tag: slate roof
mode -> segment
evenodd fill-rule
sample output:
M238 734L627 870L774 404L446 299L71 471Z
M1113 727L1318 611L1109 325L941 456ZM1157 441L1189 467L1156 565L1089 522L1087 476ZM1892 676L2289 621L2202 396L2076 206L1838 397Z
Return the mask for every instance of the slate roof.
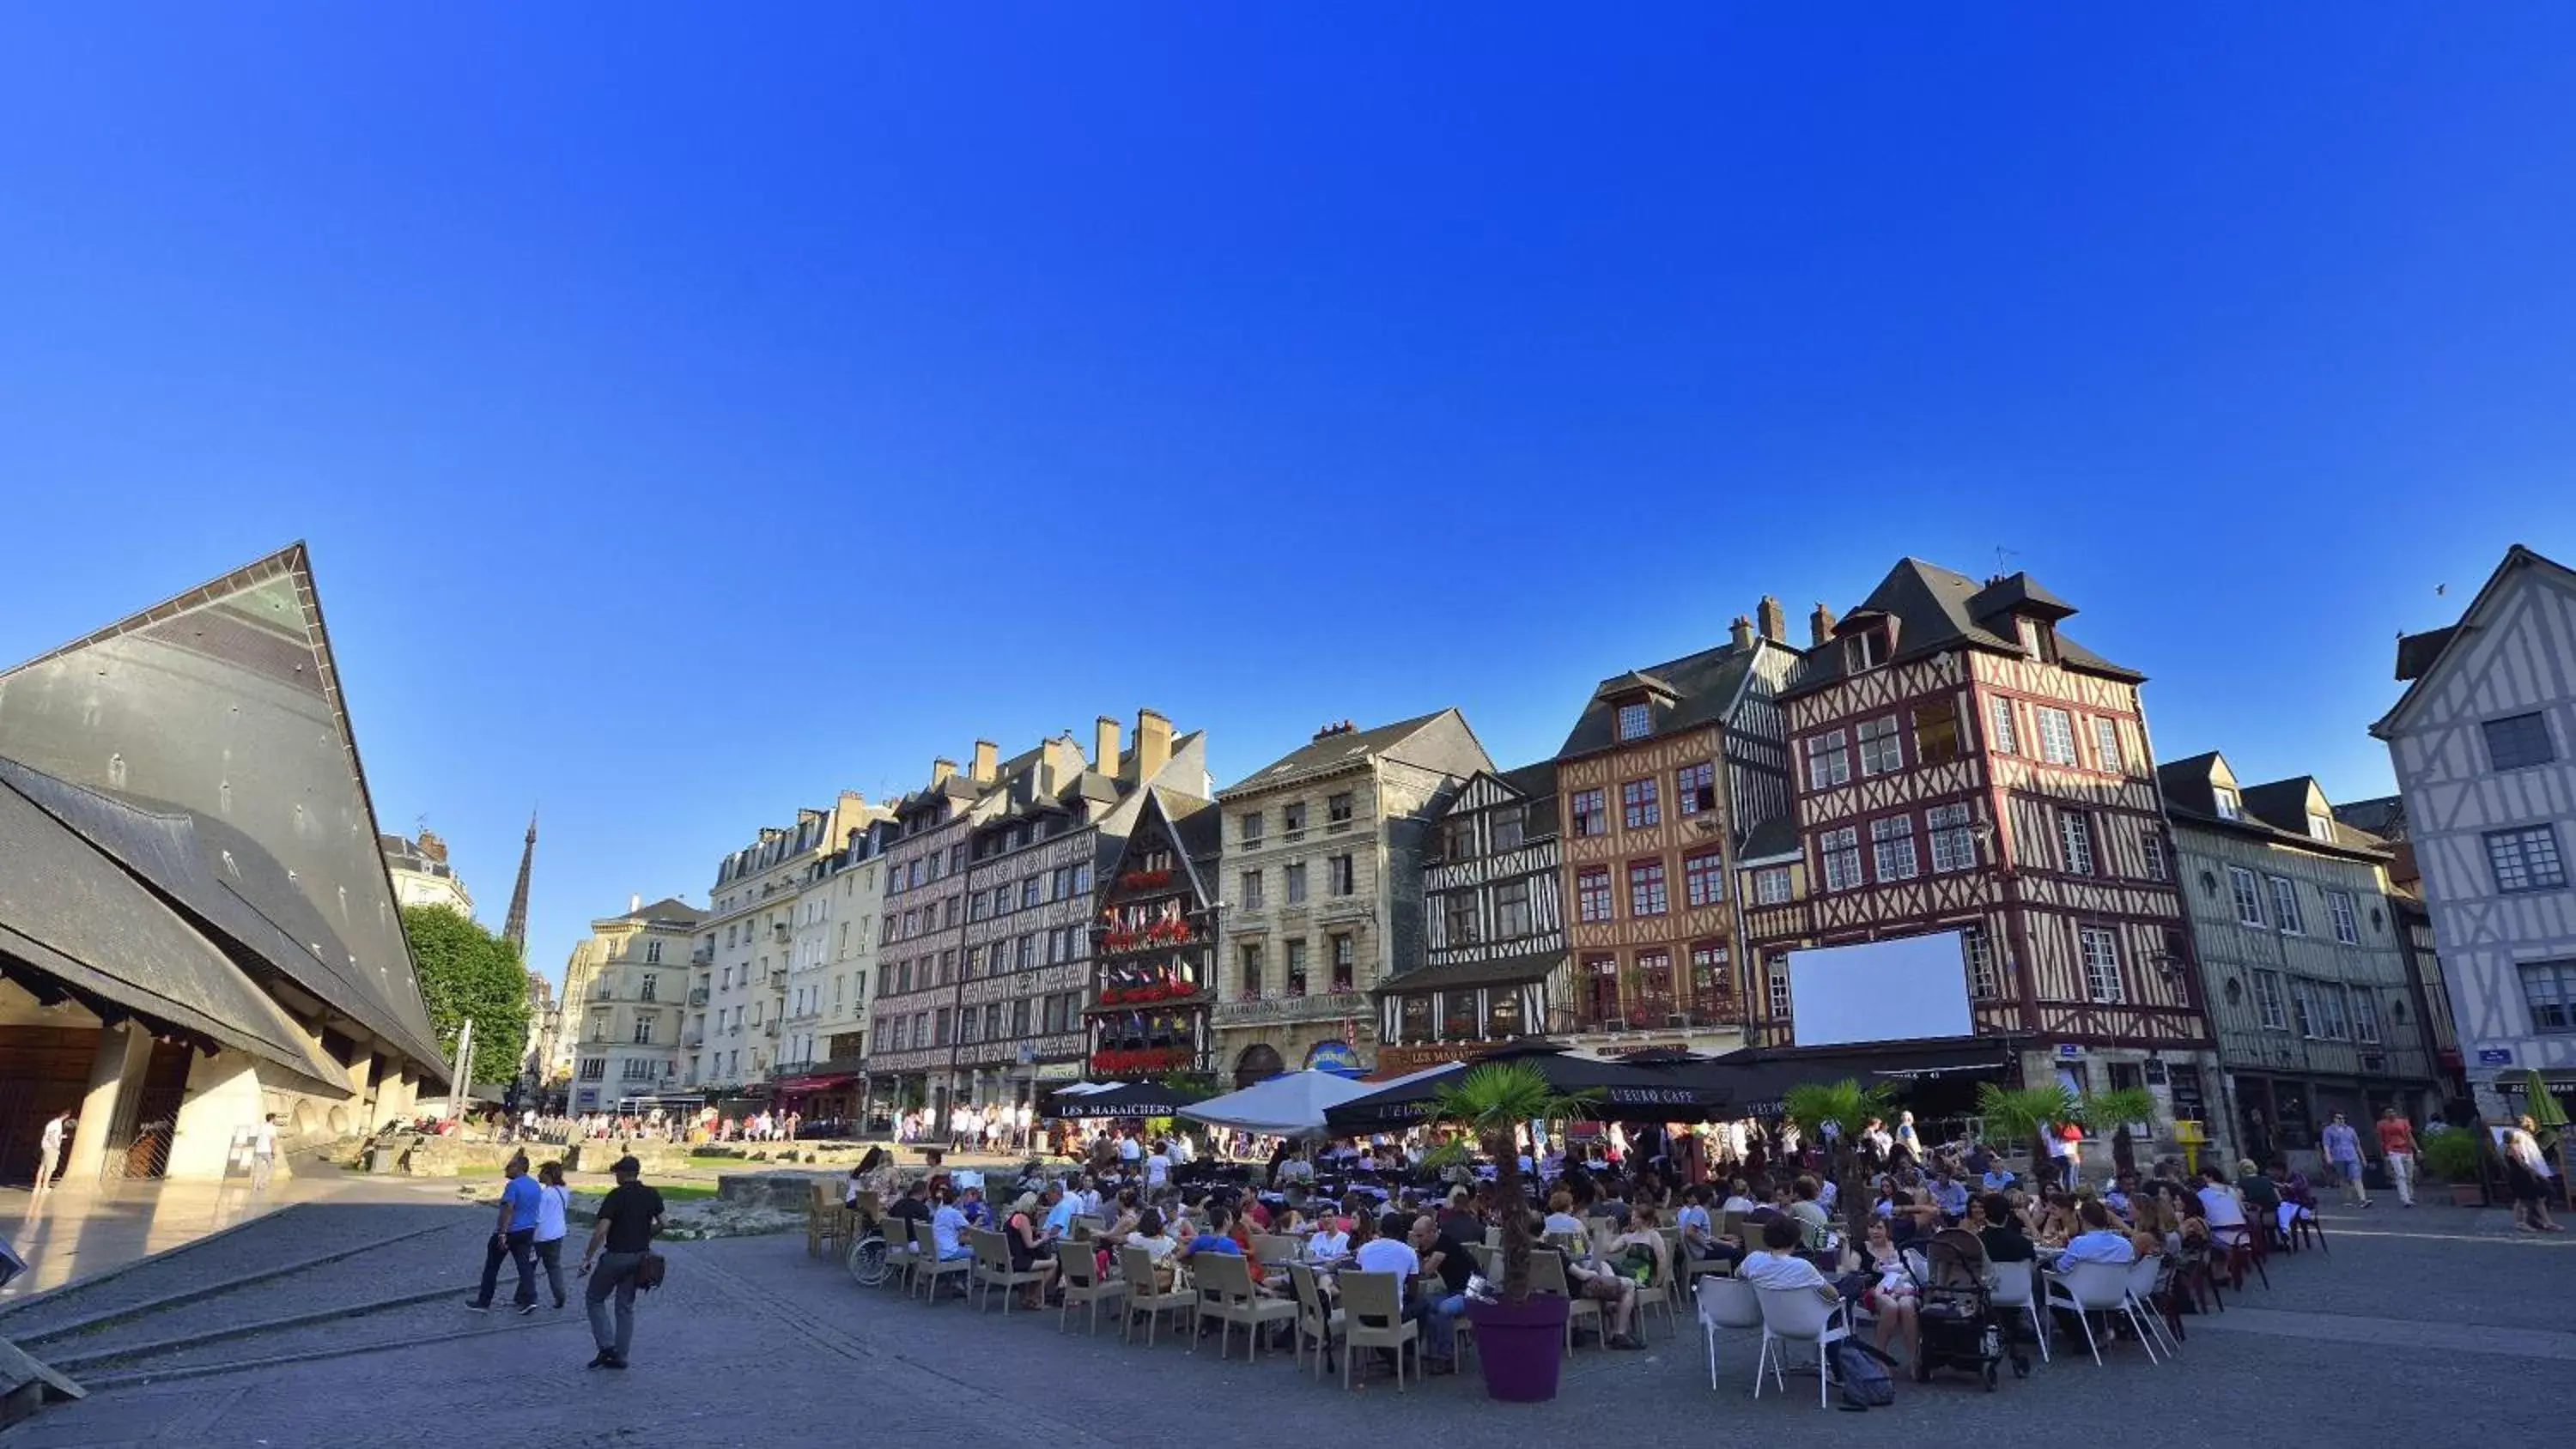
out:
M1220 797L1249 789L1265 790L1338 771L1370 755L1399 755L1404 744L1434 722L1457 711L1451 708L1377 727L1330 734L1315 739L1220 791Z
M2480 627L2476 621L2509 577L2524 569L2538 569L2570 586L2576 586L2576 572L2518 543L2511 545L2495 571L2487 579L2455 625L2400 638L2396 676L2409 684L2394 705L2369 728L2374 737L2388 739L2398 718L2425 688L2430 676L2449 655L2454 641Z
M1497 778L1529 801L1524 813L1523 836L1525 842L1556 836L1561 832L1557 784L1557 762L1550 758L1498 773Z
M1646 690L1670 697L1670 704L1650 700L1652 728L1647 738L1717 722L1737 697L1760 648L1784 648L1788 646L1758 639L1749 646L1723 645L1604 680L1587 701L1577 721L1557 753L1558 761L1582 757L1625 743L1616 739L1616 700Z
M2333 808L2338 821L2384 840L2401 841L2407 838L2408 830L2407 814L2402 796L2392 795L2367 800L2335 804Z
M2398 644L2394 678L2400 681L2413 681L2426 673L2462 627L2459 623L2411 635L2401 635Z
M623 918L689 925L694 925L705 917L706 913L674 897L667 897L630 912Z
M1369 993L1377 998L1451 988L1473 986L1517 985L1545 979L1566 960L1566 950L1551 951L1493 959L1422 967L1384 980Z
M1757 823L1746 835L1736 851L1736 859L1740 864L1800 855L1803 848L1798 826L1794 818L1784 815L1772 817Z
M2303 776L2255 785L2236 784L2242 815L2235 820L2218 815L2212 782L2214 771L2223 764L2223 755L2213 750L2158 766L2158 784L2169 815L2178 822L2200 828L2214 828L2313 848L2322 847L2385 861L2392 855L2389 842L2334 819L2334 841L2319 841L2306 830L2306 806L2314 777Z
M1901 560L1844 622L1878 613L1898 621L1893 664L1957 648L1976 648L2019 656L2024 652L2010 620L2017 606L2052 620L2075 611L2022 573L1986 584L1911 556ZM1843 679L1843 653L1839 639L1807 651L1797 677L1781 693L1784 699L1812 692ZM2145 679L2139 672L2110 662L2057 633L2058 663L2067 668L2135 682Z
M149 815L185 818L191 835L121 831L106 811L82 817L130 873L152 876L155 889L189 893L185 906L330 1006L433 1071L442 1057L417 987L347 707L305 549L298 543L0 675L0 755L34 773Z

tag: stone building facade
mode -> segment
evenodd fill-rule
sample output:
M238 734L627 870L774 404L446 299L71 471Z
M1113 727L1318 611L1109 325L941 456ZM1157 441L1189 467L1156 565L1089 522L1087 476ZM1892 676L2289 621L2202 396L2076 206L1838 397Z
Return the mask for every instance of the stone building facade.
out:
M590 935L574 947L566 971L565 1019L572 1034L573 1072L564 1092L566 1109L575 1113L624 1110L628 1104L680 1091L683 1024L693 975L691 958L704 912L668 897L648 905L633 903L624 915L593 920Z

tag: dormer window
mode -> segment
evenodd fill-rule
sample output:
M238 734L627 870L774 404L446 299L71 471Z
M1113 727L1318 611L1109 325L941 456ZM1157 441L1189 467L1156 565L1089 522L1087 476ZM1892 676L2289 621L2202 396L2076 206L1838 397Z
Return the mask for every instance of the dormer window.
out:
M2220 818L2232 821L2242 819L2241 804L2236 790L2223 786L2213 786L2213 797L2216 813Z
M1616 713L1616 738L1623 742L1642 738L1650 733L1652 725L1650 704L1642 699L1619 704Z
M1890 653L1888 633L1883 629L1875 628L1852 636L1844 640L1846 673L1856 674L1880 667L1887 663Z
M2311 812L2307 817L2307 825L2309 837L2321 842L2332 843L2336 840L2333 821L2330 816Z
M2016 617L2017 634L2024 652L2033 659L2054 662L2056 655L2052 626L2048 622L2026 616Z

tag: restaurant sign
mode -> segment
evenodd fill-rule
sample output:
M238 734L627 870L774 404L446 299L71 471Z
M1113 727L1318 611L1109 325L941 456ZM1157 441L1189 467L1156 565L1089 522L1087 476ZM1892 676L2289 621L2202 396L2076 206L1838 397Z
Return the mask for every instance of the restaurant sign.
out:
M1212 1009L1212 1021L1219 1026L1279 1022L1329 1020L1367 1016L1371 1010L1366 995L1357 991L1327 994L1220 1003Z

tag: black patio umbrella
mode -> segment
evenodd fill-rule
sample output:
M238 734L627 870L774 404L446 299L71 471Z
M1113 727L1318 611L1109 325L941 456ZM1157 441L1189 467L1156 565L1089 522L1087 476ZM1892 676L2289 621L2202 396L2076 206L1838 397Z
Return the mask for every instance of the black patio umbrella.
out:
M1159 1082L1127 1083L1100 1091L1052 1097L1045 1110L1047 1117L1062 1119L1141 1118L1171 1116L1180 1108L1203 1100L1203 1094L1176 1090Z
M2005 1074L2012 1055L2008 1044L1996 1038L1927 1038L1921 1040L1817 1048L1743 1048L1675 1070L1677 1075L1722 1093L1742 1115L1761 1117L1779 1116L1787 1090L1794 1085L1856 1079L1867 1085L1903 1086L1917 1079L1959 1076L1990 1078Z
M1728 1104L1726 1092L1714 1079L1699 1080L1665 1068L1577 1056L1558 1046L1540 1044L1505 1048L1482 1057L1400 1079L1381 1090L1328 1109L1327 1126L1355 1133L1410 1124L1428 1118L1441 1092L1479 1064L1516 1062L1535 1067L1558 1093L1588 1093L1585 1115L1602 1120L1633 1121L1692 1120Z

